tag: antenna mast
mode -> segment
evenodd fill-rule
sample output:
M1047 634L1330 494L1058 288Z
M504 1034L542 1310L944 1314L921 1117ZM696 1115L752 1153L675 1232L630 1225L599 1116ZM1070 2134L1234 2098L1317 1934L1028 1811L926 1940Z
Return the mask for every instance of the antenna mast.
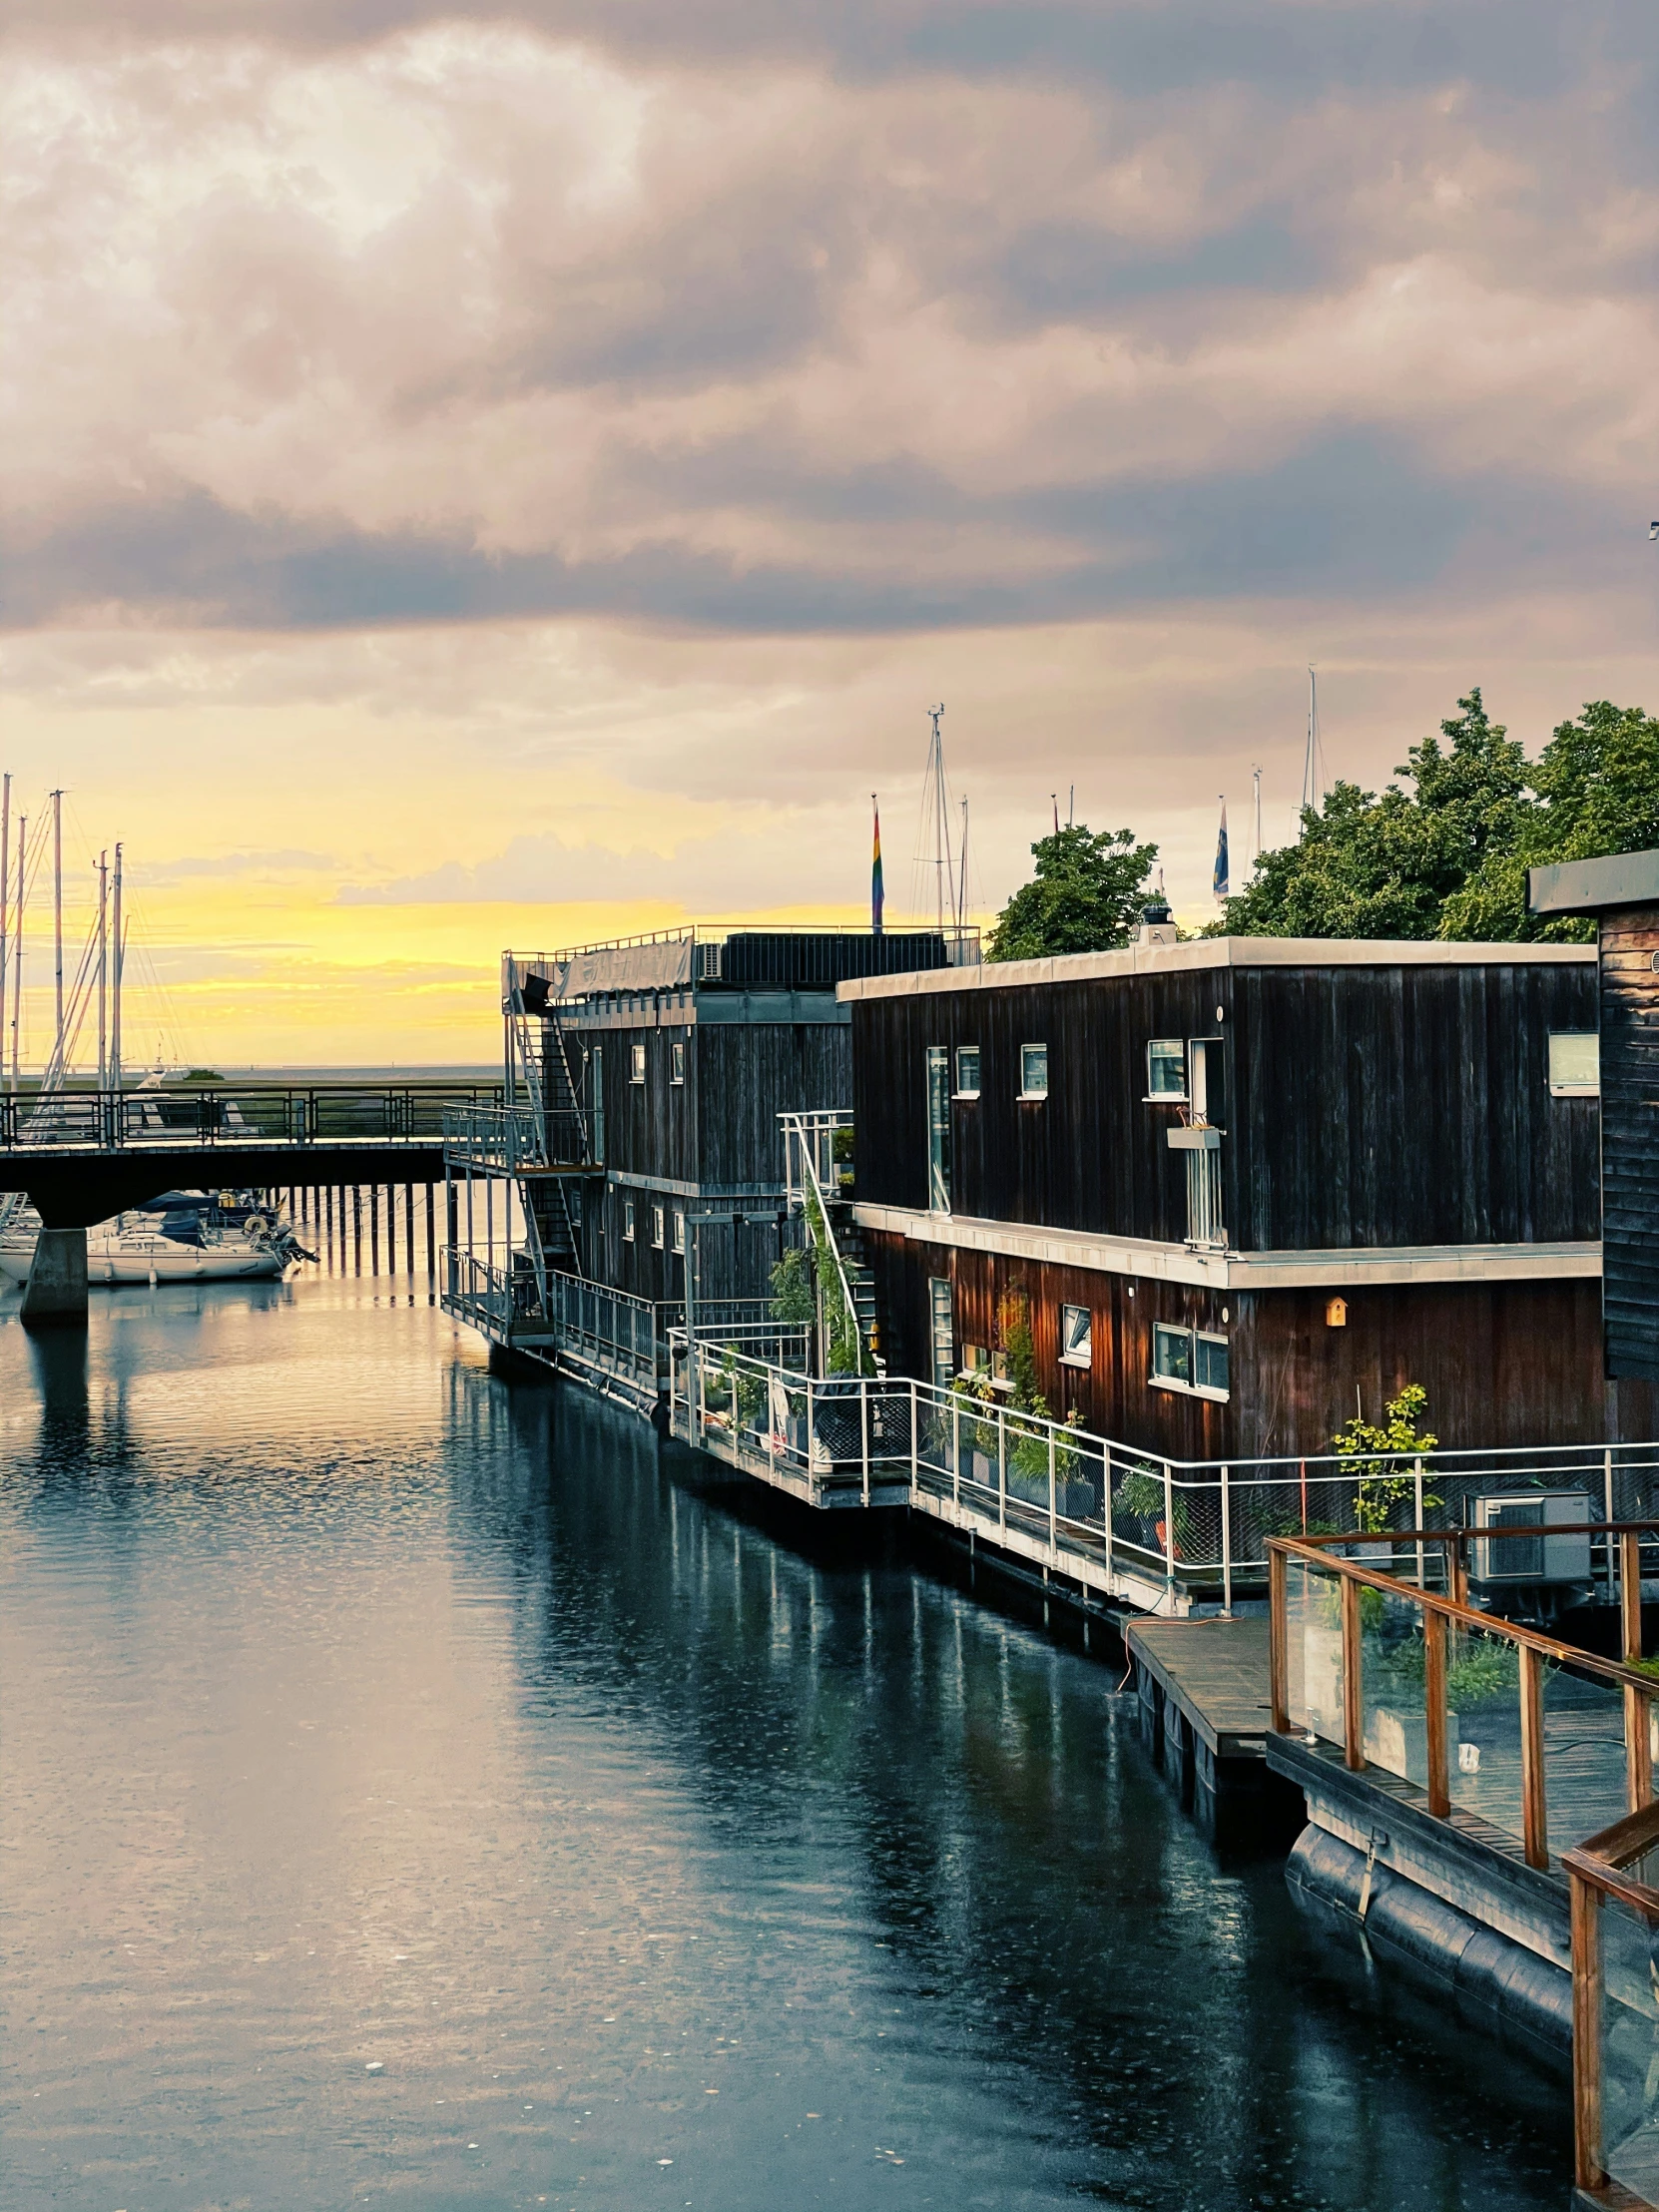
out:
M1254 795L1254 843L1253 862L1260 862L1263 846L1262 814L1262 771L1260 765L1253 765L1252 772Z
M961 800L961 840L957 890L956 920L958 931L964 928L967 876L969 801L965 793Z

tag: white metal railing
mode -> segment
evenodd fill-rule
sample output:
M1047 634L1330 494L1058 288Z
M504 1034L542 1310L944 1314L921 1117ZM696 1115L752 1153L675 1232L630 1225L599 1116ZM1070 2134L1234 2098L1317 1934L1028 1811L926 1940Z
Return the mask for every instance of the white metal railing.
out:
M820 1153L828 1154L831 1178L836 1170L832 1150L837 1129L851 1127L851 1114L841 1117L835 1109L806 1114L780 1114L786 1149L786 1181L789 1185L792 1166L800 1168L800 1200L817 1255L828 1254L833 1263L834 1280L830 1294L838 1294L842 1309L844 1337L850 1339L860 1373L869 1354L842 1254L830 1219L827 1192L835 1186L820 1176Z
M1396 1511L1412 1527L1461 1524L1467 1500L1492 1492L1580 1489L1607 1520L1636 1511L1659 1483L1659 1442L1435 1451L1431 1456L1369 1454L1362 1463L1333 1454L1227 1462L1176 1460L954 1388L886 1377L817 1377L733 1345L687 1341L683 1331L669 1332L670 1426L687 1441L714 1445L754 1473L792 1470L817 1487L823 1475L868 1499L873 1488L893 1502L895 1437L903 1437L904 1491L911 1499L947 1501L955 1515L1165 1588L1205 1586L1230 1606L1236 1578L1264 1579L1271 1537L1352 1529L1376 1519L1381 1484L1398 1483ZM822 1413L835 1430L832 1448L817 1435L813 1420Z
M453 1168L469 1174L518 1175L547 1167L548 1161L578 1166L581 1132L578 1116L566 1113L539 1114L525 1108L477 1107L447 1108L442 1119L445 1160Z
M446 1244L442 1249L442 1306L496 1342L508 1342L516 1326L530 1321L536 1313L537 1297L535 1278L528 1270L499 1265L464 1249Z

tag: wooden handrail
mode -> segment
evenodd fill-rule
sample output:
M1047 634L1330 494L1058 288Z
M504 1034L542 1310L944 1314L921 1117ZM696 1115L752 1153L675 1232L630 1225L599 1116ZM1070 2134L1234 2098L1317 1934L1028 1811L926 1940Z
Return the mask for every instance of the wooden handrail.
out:
M1378 1541L1374 1535L1338 1539L1274 1537L1268 1540L1270 1560L1276 1551L1339 1575L1344 1583L1373 1588L1467 1629L1475 1629L1595 1675L1615 1685L1632 1687L1648 1698L1659 1693L1659 1681L1579 1647L1459 1603L1452 1598L1363 1566L1356 1561L1332 1556L1320 1547L1331 1541ZM1413 1540L1418 1535L1444 1541L1458 1531L1389 1531L1390 1540Z

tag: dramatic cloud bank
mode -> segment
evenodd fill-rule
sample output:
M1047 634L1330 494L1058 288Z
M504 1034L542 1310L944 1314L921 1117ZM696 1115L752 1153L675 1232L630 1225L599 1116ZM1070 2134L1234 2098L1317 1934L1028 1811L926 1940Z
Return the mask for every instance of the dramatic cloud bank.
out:
M467 13L382 0L14 4L4 99L9 409L0 462L13 699L31 773L68 744L109 784L141 716L155 774L196 773L203 715L244 733L219 772L233 817L194 853L330 852L345 902L538 901L637 894L695 897L708 882L844 901L867 788L917 767L925 699L949 692L957 768L982 805L989 897L1003 894L1053 784L1085 783L1098 821L1134 808L1197 886L1216 792L1265 762L1281 814L1293 789L1301 663L1325 662L1340 766L1376 778L1473 680L1531 738L1590 693L1652 686L1659 629L1646 535L1659 430L1659 16L1628 0L1096 0L1090 5L620 0ZM284 691L299 734L331 703L338 778L319 821L294 818L280 756ZM424 832L398 797L395 850L361 817L357 774L384 745L427 777Z

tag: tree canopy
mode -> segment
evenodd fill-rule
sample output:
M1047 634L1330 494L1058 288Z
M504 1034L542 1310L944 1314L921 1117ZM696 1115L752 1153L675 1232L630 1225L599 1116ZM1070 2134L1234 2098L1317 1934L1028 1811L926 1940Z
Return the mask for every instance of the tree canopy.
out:
M1095 833L1082 824L1067 826L1030 846L1036 864L1033 879L1015 891L999 916L985 947L991 960L1023 959L1114 948L1131 942L1137 926L1148 874L1159 853L1156 843L1137 844L1132 830Z
M1659 845L1659 724L1640 710L1590 702L1575 721L1559 724L1533 766L1502 726L1491 722L1476 687L1433 737L1412 748L1396 772L1411 788L1391 784L1380 795L1339 781L1320 810L1304 810L1300 841L1262 855L1246 890L1230 900L1211 933L1309 936L1516 940L1591 938L1594 923L1577 917L1540 919L1525 910L1528 866Z

